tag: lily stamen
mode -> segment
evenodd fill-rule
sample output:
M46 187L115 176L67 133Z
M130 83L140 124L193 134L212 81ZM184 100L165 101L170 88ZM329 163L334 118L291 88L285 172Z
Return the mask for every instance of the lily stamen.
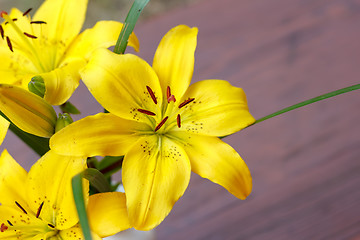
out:
M0 24L0 31L2 39L4 39L4 30Z
M168 119L168 116L167 116L156 126L155 131L155 132L159 130L164 124Z
M24 35L30 38L34 39L38 38L37 37L28 33L24 32Z
M15 203L26 215L27 213L27 212L16 200Z
M10 50L13 52L13 48L10 40L8 36L6 37L7 43L7 44Z
M23 13L23 16L27 15L32 9L33 8L29 8L28 10Z
M48 24L44 21L31 21L30 24Z
M177 124L178 128L181 128L181 118L179 113L177 116Z
M54 228L55 228L55 226L51 224L48 224L49 227Z
M155 116L156 114L150 111L142 109L137 109L137 111L138 111L145 114L152 116Z
M195 100L195 98L190 98L186 100L177 107L180 108L181 108L185 106Z
M44 200L40 205L38 209L36 214L36 218L39 218L42 208L44 204Z
M147 90L151 97L154 103L157 104L157 100L153 91L149 86L146 86Z
M18 20L17 18L13 18L12 21L14 22ZM5 26L6 25L10 22L5 22Z
M7 221L10 226L14 226L13 225L8 219Z
M169 86L167 88L167 97L168 99L171 95L171 90Z

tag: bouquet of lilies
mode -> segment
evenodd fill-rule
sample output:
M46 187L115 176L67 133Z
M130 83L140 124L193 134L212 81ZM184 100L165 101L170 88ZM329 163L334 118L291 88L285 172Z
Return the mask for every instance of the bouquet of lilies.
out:
M46 0L36 12L13 9L9 12L2 11L0 50L2 61L0 68L0 141L2 142L9 128L39 154L40 158L27 173L5 149L0 155L0 239L100 239L130 228L149 230L159 225L169 213L175 203L184 193L189 183L191 171L222 186L239 199L244 199L251 193L252 181L248 167L238 153L221 139L249 126L310 103L360 88L356 85L311 99L257 120L250 114L244 91L223 80L203 80L190 85L193 72L198 29L182 25L174 27L162 39L155 53L152 66L134 54L124 54L127 45L139 52L139 42L133 31L138 16L149 0L135 1L124 24L113 21L100 21L95 26L80 33L84 20L88 0ZM105 111L73 122L71 115L80 113L78 109L68 101L78 86L81 79ZM124 192L116 191L118 185L111 182L111 174L121 170ZM114 51L108 50L110 46L115 46Z

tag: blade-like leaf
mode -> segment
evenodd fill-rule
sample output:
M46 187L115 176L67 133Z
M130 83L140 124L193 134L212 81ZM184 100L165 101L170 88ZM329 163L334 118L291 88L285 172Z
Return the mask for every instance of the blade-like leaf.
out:
M78 174L72 178L72 184L73 194L79 218L79 220L83 233L85 240L92 240L89 222L87 216L87 214L84 200L83 187L82 181L83 175L81 172L80 174Z
M121 54L123 54L125 51L128 43L128 39L130 35L133 31L136 23L142 11L149 1L150 0L135 0L126 18L122 29L114 49L114 53Z
M89 168L85 170L84 170L82 174L83 178L87 179L93 187L94 187L100 192L109 192L111 191L111 187L108 182L106 178L104 176L99 170L93 168Z

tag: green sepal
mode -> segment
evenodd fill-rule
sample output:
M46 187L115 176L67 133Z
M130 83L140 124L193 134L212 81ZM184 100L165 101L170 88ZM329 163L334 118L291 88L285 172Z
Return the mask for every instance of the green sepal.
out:
M28 87L29 91L41 97L42 98L44 97L45 93L46 90L44 81L42 77L40 76L36 76L31 79L32 80L28 83Z
M55 132L58 132L59 131L73 122L73 120L69 114L67 113L62 113L64 114L59 113L59 116L56 123L55 128Z
M60 108L62 112L72 114L78 114L82 113L70 102L68 101L64 103L65 104L60 105Z

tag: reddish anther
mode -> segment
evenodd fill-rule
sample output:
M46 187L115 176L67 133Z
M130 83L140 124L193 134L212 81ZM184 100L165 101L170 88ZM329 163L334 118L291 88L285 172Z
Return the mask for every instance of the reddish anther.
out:
M26 215L27 213L27 212L16 200L15 203Z
M13 52L13 48L10 40L8 36L6 37L7 43L7 44L10 50Z
M181 118L179 113L177 116L177 124L178 128L181 128Z
M145 114L152 116L155 116L156 114L150 111L142 109L137 109L137 111L138 111Z
M167 116L156 126L155 131L155 132L159 130L164 124L168 119L168 116Z
M149 86L146 86L147 90L151 97L154 103L157 104L157 100L153 91Z
M181 108L185 106L195 100L195 98L190 98L186 100L177 107L180 108Z
M30 38L34 39L38 38L37 37L28 33L24 32L24 35Z
M40 205L37 211L36 218L39 218L42 208L44 204L44 200Z
M167 88L167 99L169 99L171 95L171 90L169 86Z
M32 9L33 8L29 8L28 10L23 13L23 16L27 15Z
M4 14L8 15L9 14L5 11L1 11L0 13L0 17L4 18L3 17Z
M14 22L18 20L17 18L13 18L12 21ZM5 26L6 25L10 22L5 22Z
M30 24L48 24L44 21L31 21Z
M1 232L3 232L7 230L9 228L3 223L2 222L0 229Z
M4 31L1 25L0 26L0 31L2 39L4 39Z

